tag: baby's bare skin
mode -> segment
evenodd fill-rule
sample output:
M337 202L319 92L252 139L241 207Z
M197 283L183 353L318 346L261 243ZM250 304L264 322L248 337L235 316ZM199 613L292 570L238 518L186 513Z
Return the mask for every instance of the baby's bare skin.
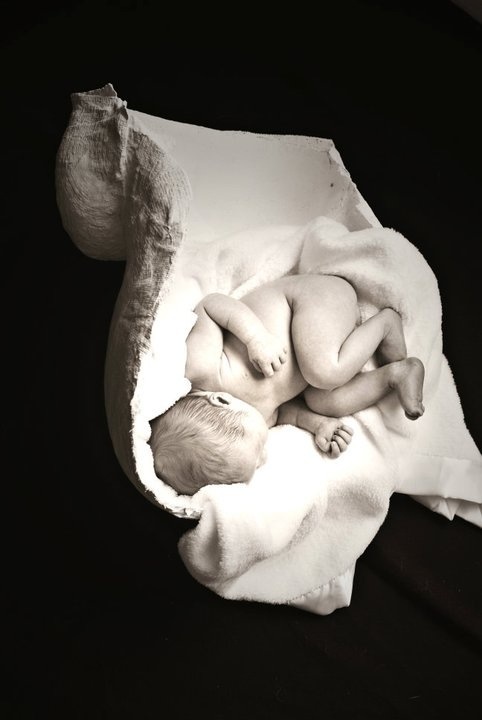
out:
M195 308L199 319L188 337L186 374L194 389L228 393L248 403L261 413L269 427L283 423L295 424L314 433L319 448L336 456L350 443L351 431L337 417L351 414L375 402L392 389L396 390L408 417L415 418L422 414L421 392L423 381L423 367L417 359L406 360L406 350L400 318L393 310L385 309L361 325L356 294L351 285L340 277L320 275L294 275L264 285L247 294L241 301L219 294L209 295ZM376 350L379 360L386 368L360 374L360 370ZM302 394L307 405L289 403ZM323 416L329 404L337 418ZM343 441L335 443L332 436L336 433Z

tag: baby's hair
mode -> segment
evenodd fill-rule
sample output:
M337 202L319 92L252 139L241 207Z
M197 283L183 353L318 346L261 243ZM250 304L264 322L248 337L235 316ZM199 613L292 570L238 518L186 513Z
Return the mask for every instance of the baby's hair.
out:
M255 471L255 461L251 464L246 458L232 452L233 445L244 437L244 428L241 419L242 413L217 406L213 407L203 397L188 395L179 400L174 406L151 422L151 436L150 443L153 454L156 474L179 493L191 495L207 484L224 484L247 481Z

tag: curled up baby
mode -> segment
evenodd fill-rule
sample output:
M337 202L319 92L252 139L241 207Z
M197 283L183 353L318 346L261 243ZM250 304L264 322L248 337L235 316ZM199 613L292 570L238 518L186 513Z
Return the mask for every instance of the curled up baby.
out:
M328 275L291 275L263 285L238 300L219 293L209 294L195 308L198 319L187 339L186 375L194 389L166 412L151 422L151 445L156 473L179 493L192 495L206 484L247 482L264 460L268 429L276 425L290 424L311 432L320 451L335 459L347 449L353 432L341 419L374 404L390 392L395 392L407 417L414 420L425 412L422 401L424 368L419 358L408 357L400 315L390 308L383 309L362 323L355 290L345 279ZM361 372L363 366L374 354L378 364L377 369Z

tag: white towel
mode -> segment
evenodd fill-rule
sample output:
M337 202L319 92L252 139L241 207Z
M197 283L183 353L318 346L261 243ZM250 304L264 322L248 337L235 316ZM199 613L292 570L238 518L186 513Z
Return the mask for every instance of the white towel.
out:
M412 244L396 231L377 227L349 233L345 226L322 216L292 235L292 240L269 241L258 246L258 264L243 257L249 268L244 267L242 288L253 287L271 276L268 257L272 257L275 276L285 256L291 265L293 247L301 254L295 270L339 275L351 282L356 289L364 319L383 307L394 307L402 316L409 354L419 356L426 366L425 398L426 412L423 418L414 422L407 419L393 396L345 421L356 429L352 444L342 456L334 461L319 454L309 433L288 426L275 428L270 433L267 464L258 470L247 486L208 486L194 496L201 513L199 524L182 537L178 549L192 576L224 597L296 604L320 612L332 612L334 601L346 605L350 598L349 582L355 562L374 536L387 513L391 493L397 490L419 495L434 494L452 497L457 504L463 497L464 516L476 519L482 500L482 459L464 424L455 385L442 352L440 299L436 279L423 257ZM240 242L223 241L222 265L214 273L218 287L232 284L232 268L239 265L236 256L242 252ZM420 497L422 501L444 512L445 506L439 500ZM211 277L217 251L215 243L208 256ZM326 604L320 601L331 587Z

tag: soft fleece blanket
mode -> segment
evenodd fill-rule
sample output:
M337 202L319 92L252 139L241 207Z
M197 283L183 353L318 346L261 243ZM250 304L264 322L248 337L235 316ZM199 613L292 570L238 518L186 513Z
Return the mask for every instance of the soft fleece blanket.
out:
M409 353L420 357L426 366L425 415L417 422L408 421L393 396L345 421L355 429L353 443L337 461L319 455L309 434L291 427L277 427L270 431L268 464L259 469L249 485L206 487L195 496L202 512L197 527L184 535L179 545L182 558L194 577L224 597L252 599L293 604L324 614L350 602L355 561L373 538L388 510L390 495L395 491L416 493L421 501L449 517L456 513L481 525L482 481L482 459L466 428L453 379L442 352L441 309L436 279L423 257L409 241L393 230L377 227L350 233L342 224L322 216L284 241L252 239L258 250L251 255L248 237L243 252L243 284L232 288L232 268L240 265L239 238L203 249L205 273L198 270L197 280L210 279L203 291L215 286L239 297L249 289L280 274L280 270L341 275L356 288L364 320L380 308L390 306L402 314Z
M376 219L357 193L330 141L312 139L300 149L310 159L313 176L323 183L326 213L303 224L250 226L208 243L200 224L212 210L212 223L216 221L216 195L225 192L226 222L243 222L257 198L252 189L253 178L266 192L266 208L290 194L290 188L280 185L279 160L285 153L294 169L291 146L302 141L293 137L275 145L255 137L235 140L253 153L249 161L258 159L262 148L271 173L252 175L250 162L240 171L239 155L229 171L235 186L242 174L245 206L226 195L226 185L218 179L208 193L202 180L208 173L196 153L199 143L196 134L185 134L177 153L186 160L187 175L171 155L171 137L153 131L143 114L129 112L110 85L90 92L72 94L73 112L57 156L57 199L64 226L81 250L97 258L127 258L125 275L112 320L106 364L106 409L115 451L128 477L154 503L181 517L198 518L197 526L183 535L178 548L189 572L199 581L224 597L292 604L323 615L350 603L355 562L375 535L388 510L390 495L395 491L406 492L450 518L455 514L481 524L482 460L465 426L455 385L442 351L440 298L432 271L412 244L395 231L378 227ZM364 318L388 304L403 316L409 353L420 357L426 365L425 415L415 423L408 421L392 397L346 420L356 432L348 451L334 461L319 454L310 435L289 425L270 430L267 462L246 485L205 487L192 498L180 496L155 476L149 444L149 421L190 390L184 375L185 340L196 318L191 309L204 294L216 290L240 297L251 288L292 271L341 274L355 286ZM194 221L186 226L192 185L194 190ZM343 217L364 230L350 231L333 217ZM207 157L221 163L212 150L219 145L216 130ZM306 216L292 197L291 217ZM229 152L231 137L221 133L223 153Z

